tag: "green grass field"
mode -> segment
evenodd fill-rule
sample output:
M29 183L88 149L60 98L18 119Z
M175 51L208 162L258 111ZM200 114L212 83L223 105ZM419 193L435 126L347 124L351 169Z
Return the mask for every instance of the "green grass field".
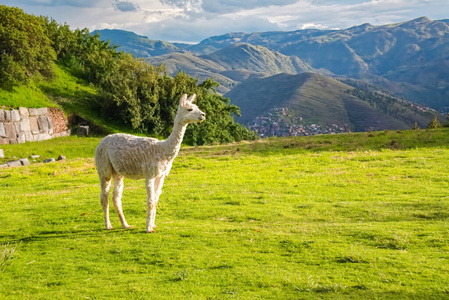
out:
M26 167L0 169L0 298L15 299L178 299L182 298L207 299L449 299L449 291L449 128L425 131L381 132L299 138L271 139L222 146L184 147L175 162L163 189L156 219L157 229L155 234L145 234L145 200L144 181L125 180L123 204L128 223L136 227L129 230L121 230L114 210L111 220L115 230L104 231L99 194L99 185L92 155L99 138L68 138L3 147L7 159L37 154L44 158L65 154L68 160L49 164L36 163Z

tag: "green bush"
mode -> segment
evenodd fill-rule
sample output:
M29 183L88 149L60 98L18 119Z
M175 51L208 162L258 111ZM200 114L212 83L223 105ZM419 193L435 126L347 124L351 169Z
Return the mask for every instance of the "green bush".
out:
M10 89L14 86L27 83L30 78L37 76L51 77L53 73L53 67L56 56L49 39L45 33L43 27L43 19L35 16L24 13L22 9L0 5L0 87L6 89Z
M96 97L79 99L85 93L67 93L52 82L48 84L38 84L46 94L55 99L59 97L71 98L71 106L90 107L100 112L106 121L118 122L138 132L167 138L171 131L176 113L179 99L182 94L197 94L197 104L208 116L203 124L190 126L186 134L185 142L194 145L239 141L243 139L254 139L258 136L241 125L234 122L233 115L239 115L239 108L215 92L218 83L209 79L200 84L198 80L182 72L173 77L167 75L164 66L153 66L141 59L133 57L131 54L117 51L117 47L100 39L98 34L91 35L86 28L72 31L67 24L60 24L46 17L37 17L25 14L21 9L0 5L0 46L2 50L0 57L0 89L26 84L29 78L38 76L49 77L54 73L55 58L59 67L90 84L97 93Z
M432 120L429 124L427 128L429 129L433 129L442 127L441 124L438 119L437 116L434 116L434 118Z

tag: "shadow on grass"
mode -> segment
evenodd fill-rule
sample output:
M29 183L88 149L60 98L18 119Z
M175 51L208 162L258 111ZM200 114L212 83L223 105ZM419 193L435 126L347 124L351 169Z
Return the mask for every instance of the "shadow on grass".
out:
M222 264L220 265L215 266L208 268L211 270L216 270L227 269L231 269L234 267L226 264Z
M122 235L123 233L130 234L143 234L141 235L147 234L145 231L138 229L133 228L129 229L122 229L108 230L101 228L96 228L97 229L63 230L46 230L35 233L28 236L20 237L19 234L2 235L0 238L0 244L11 243L22 243L37 242L52 239L73 239L87 237L98 237L104 235Z

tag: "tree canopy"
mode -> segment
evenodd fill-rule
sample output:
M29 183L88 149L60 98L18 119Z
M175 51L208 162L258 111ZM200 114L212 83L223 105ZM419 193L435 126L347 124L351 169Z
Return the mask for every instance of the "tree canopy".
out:
M24 13L21 9L0 5L0 87L9 89L14 86L24 84L33 76L39 76L50 77L53 73L53 64L56 57L54 49L50 46L50 40L44 31L43 23L43 19L35 16Z
M190 125L186 131L185 142L194 145L239 141L245 139L255 139L257 135L238 123L234 122L233 115L239 115L240 110L228 100L215 92L218 83L209 78L202 82L182 72L173 77L167 75L163 65L157 66L150 65L142 59L134 57L128 53L117 51L117 47L99 39L99 34L90 34L87 28L73 30L66 24L60 24L46 17L36 17L25 13L19 9L0 5L0 79L4 84L0 88L26 83L29 78L37 76L48 77L52 75L52 67L55 61L69 69L71 73L95 86L99 92L96 98L91 100L93 105L105 119L119 121L139 132L167 137L171 132L179 100L182 94L197 94L197 104L209 117L200 125L196 124Z

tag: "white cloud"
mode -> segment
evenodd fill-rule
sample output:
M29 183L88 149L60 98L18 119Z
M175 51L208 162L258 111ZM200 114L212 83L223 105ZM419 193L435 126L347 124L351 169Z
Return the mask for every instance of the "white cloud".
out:
M228 13L249 9L260 7L266 7L272 5L282 6L296 2L298 0L230 0L161 0L161 3L169 5L186 9L187 11L196 8L195 12L201 11L205 13L219 14Z
M321 24L307 23L306 24L302 24L299 28L300 29L329 29L328 27Z
M168 19L148 25L143 31L139 31L139 34L145 35L153 39L159 39L183 42L197 42L208 37L223 34L230 32L240 32L267 31L280 29L276 25L269 22L265 19L261 19L256 17L238 18L231 20L228 18L218 16L212 19L207 19L203 17L188 19ZM137 32L143 28L137 24L127 29Z
M307 28L313 24L319 28L345 28L368 22L377 25L398 22L419 17L425 14L426 10L429 11L429 5L428 1L411 0L380 0L362 1L358 0L348 1L316 1L300 0L293 4L282 6L272 6L253 9L238 12L234 14L243 17L251 16L254 17L264 18L276 24L280 27L290 29L290 30ZM444 6L449 9L449 0Z
M404 21L423 16L433 19L449 18L449 0L443 0L92 0L2 0L3 4L22 8L29 13L49 16L60 22L65 22L73 28L89 28L90 30L108 28L130 30L154 39L197 42L210 36L236 31L244 32L278 30L292 30L308 28L330 29L345 28L368 22L377 25Z

